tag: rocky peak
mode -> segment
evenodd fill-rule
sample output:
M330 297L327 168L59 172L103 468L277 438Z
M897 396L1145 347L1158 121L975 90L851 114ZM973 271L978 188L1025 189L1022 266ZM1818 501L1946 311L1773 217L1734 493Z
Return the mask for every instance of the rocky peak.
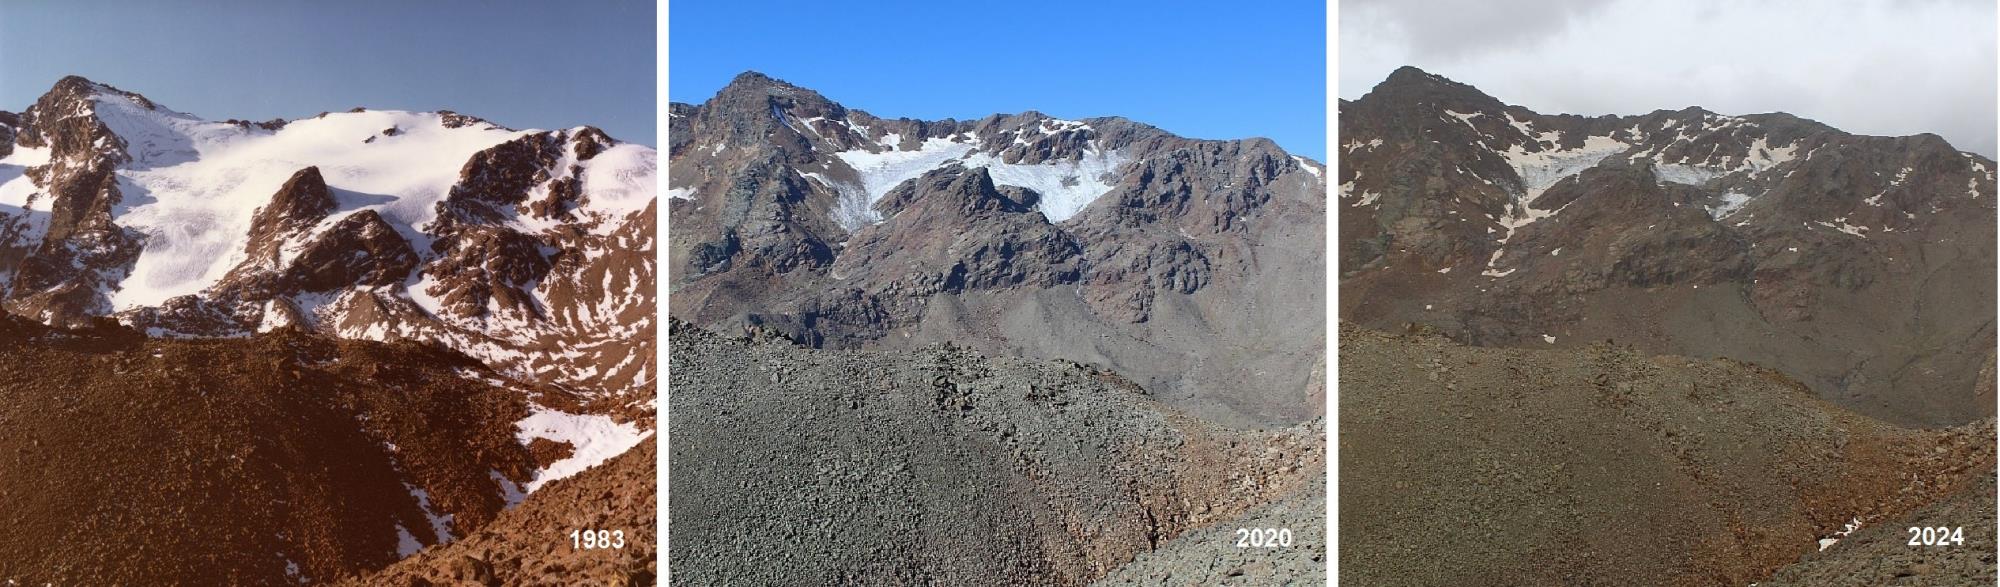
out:
M587 125L579 128L575 133L568 135L568 139L573 147L576 158L580 161L588 161L606 149L618 143L599 128Z
M995 186L986 168L967 169L959 165L945 165L894 189L879 206L887 220L859 231L830 270L863 282L893 283L896 291L913 296L1023 285L1047 286L1079 279L1081 248L1070 235L1053 225L1032 207L1035 192L1018 189L1003 191Z
M467 115L448 110L441 110L436 113L440 115L441 124L446 128L459 128L481 124L499 127L489 121L475 116Z
M18 114L0 110L0 159L11 155L20 123Z
M439 221L446 223L474 222L479 223L493 223L502 220L506 209L527 200L529 190L553 178L556 164L563 156L565 133L549 131L524 135L479 152L461 168L459 181L444 200L439 202Z
M993 183L989 170L983 167L968 170L958 163L952 163L892 189L876 206L885 217L894 216L922 200L951 208L960 215L972 215L984 211L1019 213L1032 211L1039 194L1019 187L1004 193Z
M1447 109L1465 113L1478 112L1498 113L1505 109L1504 104L1473 86L1457 82L1422 70L1412 66L1402 66L1357 102L1385 103L1434 109Z
M52 159L81 160L100 156L108 158L115 164L130 160L124 151L124 140L111 131L95 114L95 98L101 94L123 96L148 110L157 106L142 96L90 81L79 76L68 76L59 81L20 117L20 135L16 141L22 146L33 148L50 148Z
M269 203L258 209L251 223L246 266L261 266L275 263L280 249L290 237L301 233L326 218L336 208L337 203L317 167L309 166L294 173L273 195Z
M298 225L314 222L323 218L335 208L336 202L317 166L308 166L293 174L274 194L270 203L260 208L253 222L253 226L276 224Z

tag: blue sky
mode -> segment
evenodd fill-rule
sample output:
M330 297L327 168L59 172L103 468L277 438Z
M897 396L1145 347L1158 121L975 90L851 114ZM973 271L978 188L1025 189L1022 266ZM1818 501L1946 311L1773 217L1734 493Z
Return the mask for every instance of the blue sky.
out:
M840 104L885 117L977 119L989 114L1035 110L1065 118L1119 115L1185 136L1210 140L1268 136L1290 152L1325 161L1326 92L1325 4L1322 0L1256 2L1103 1L915 2L793 2L762 0L681 0L670 4L668 18L669 99L677 102L702 103L741 71L754 70L817 91Z
M182 1L0 2L0 110L22 111L63 75L76 74L141 94L173 109L214 120L296 118L356 107L428 111L447 108L517 128L563 128L590 123L623 140L656 145L656 9L652 0L569 2L372 2L237 1Z

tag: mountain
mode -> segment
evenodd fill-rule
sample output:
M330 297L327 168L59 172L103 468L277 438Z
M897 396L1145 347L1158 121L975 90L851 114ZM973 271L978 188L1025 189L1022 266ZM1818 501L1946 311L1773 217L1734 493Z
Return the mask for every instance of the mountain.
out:
M1261 139L1218 141L1186 139L1122 118L1059 119L1035 112L989 116L975 121L888 119L847 108L812 91L752 72L742 74L702 105L670 105L670 312L703 327L735 332L769 331L820 349L913 348L945 342L970 345L988 354L1081 360L1108 367L1179 407L1237 426L1287 425L1315 417L1324 401L1323 258L1326 192L1324 167Z
M1264 432L1225 428L1164 405L1116 373L1075 362L981 356L965 347L943 344L916 349L830 350L803 348L776 336L728 337L672 320L669 358L674 375L668 452L673 585L855 584L1084 585L1114 572L1145 552L1160 560L1215 558L1213 552L1181 545L1180 537L1231 534L1240 520L1265 520L1274 500L1290 504L1322 493L1326 453L1324 419ZM1325 543L1302 530L1324 526L1323 511L1290 506L1287 517L1302 533L1294 548L1235 553L1236 565L1283 560L1299 568L1324 568Z
M1340 102L1339 237L1340 319L1382 330L1418 323L1473 345L1568 348L1613 338L1652 353L1736 359L1776 368L1840 405L1901 424L1950 425L1993 415L1993 395L1975 382L1994 360L1995 162L1954 148L1937 136L1863 137L1788 114L1723 115L1696 108L1631 116L1549 115L1505 103L1466 85L1405 66L1358 100Z
M1784 373L1734 360L1649 355L1630 345L1599 342L1583 346L1531 349L1466 347L1421 327L1413 333L1390 333L1343 325L1340 337L1340 573L1343 585L1630 585L1697 586L1758 584L1830 545L1829 554L1843 548L1854 524L1871 534L1899 535L1904 519L1962 494L1993 496L1993 420L1947 429L1908 430L1830 404ZM1962 578L1982 576L1973 540L1951 570ZM1929 521L1966 527L1966 535L1992 528L1990 516ZM1993 580L1993 560L1985 559L1982 582Z
M103 315L159 336L241 336L293 324L344 338L442 343L516 377L628 402L650 400L655 151L586 126L554 131L518 131L455 112L350 111L288 121L208 121L164 107L140 95L74 76L62 80L15 119L12 153L0 161L0 309L51 324L78 325Z
M586 471L639 445L653 434L655 151L585 126L556 131L516 130L454 112L349 111L295 120L213 122L169 109L139 94L68 76L21 113L0 116L0 276L0 427L0 520L36 532L0 541L0 580L70 583L290 583L350 578L479 531L556 481Z

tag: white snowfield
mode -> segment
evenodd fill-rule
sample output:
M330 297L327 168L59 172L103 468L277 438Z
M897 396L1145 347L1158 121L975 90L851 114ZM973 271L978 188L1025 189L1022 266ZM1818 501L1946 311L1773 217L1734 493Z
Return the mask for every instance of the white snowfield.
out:
M113 211L118 224L145 234L145 244L132 271L109 296L116 311L157 305L172 297L200 292L243 261L252 217L296 171L316 165L339 203L336 209L314 232L330 227L349 214L374 209L422 254L428 253L430 238L422 232L435 217L437 202L448 194L465 162L477 152L536 130L509 130L483 123L446 129L439 114L397 111L335 113L291 122L277 131L207 121L162 107L151 111L123 95L102 91L92 98L93 113L126 142L131 161L116 173L124 201ZM580 215L616 219L642 209L656 197L654 148L622 142L583 164L587 202ZM0 206L20 204L35 188L13 167L37 164L48 157L46 149L25 149L0 164ZM516 218L516 227L531 233L551 228L556 223ZM607 233L617 222L599 222L592 232Z
M1063 222L1115 187L1119 171L1130 159L1116 150L1104 150L1092 139L1080 158L1051 161L1035 164L1010 164L991 154L977 151L977 136L964 134L927 138L913 149L902 149L902 136L891 133L877 141L878 152L863 148L845 150L832 154L856 173L860 183L828 182L841 196L832 216L836 222L851 232L883 220L872 206L898 185L955 161L969 169L986 168L995 184L1030 189L1042 196L1037 206L1051 222ZM1018 132L1013 144L1031 144L1027 136L1093 130L1086 122L1050 119Z
M614 422L609 416L571 414L531 404L531 416L517 423L517 438L524 446L539 438L572 445L572 455L535 472L535 476L524 485L524 492L531 493L550 482L567 477L599 464L636 446L653 434L652 430L640 430L635 424Z

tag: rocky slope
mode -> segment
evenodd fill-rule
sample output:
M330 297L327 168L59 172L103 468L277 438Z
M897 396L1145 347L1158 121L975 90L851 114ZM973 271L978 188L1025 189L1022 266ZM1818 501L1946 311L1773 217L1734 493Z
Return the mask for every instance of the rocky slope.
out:
M0 438L0 524L14 530L0 536L0 579L29 584L270 584L321 581L385 566L398 558L489 524L545 463L516 438L515 422L531 417L531 401L516 390L487 383L493 376L473 360L417 344L338 341L288 328L243 339L159 340L113 324L78 331L53 329L15 317L0 319ZM550 390L540 400L554 404L561 392Z
M554 482L515 508L503 512L481 530L443 547L427 550L380 571L339 583L345 585L568 585L583 584L628 587L655 585L658 574L656 520L656 443L650 439L598 467ZM622 548L578 549L566 532L585 529L624 531Z
M1381 329L1424 323L1470 345L1572 347L1610 338L1656 353L1737 359L1777 368L1842 406L1904 424L1958 424L1993 414L1991 397L1969 394L1994 345L1995 163L1928 134L1906 137L1857 136L1785 113L1733 116L1692 108L1630 116L1547 115L1501 102L1468 86L1406 66L1358 100L1339 103L1342 163L1339 172L1341 319Z
M914 350L834 351L802 348L772 333L755 340L717 335L676 321L670 339L675 388L670 397L669 452L672 582L677 585L813 584L1083 585L1131 561L1136 554L1174 548L1178 537L1230 522L1280 497L1319 492L1325 463L1323 421L1268 432L1232 431L1164 406L1115 373L1071 362L981 356L962 347L935 345ZM1324 519L1302 510L1289 519L1317 528ZM1324 546L1308 536L1302 552Z
M1821 540L1840 537L1852 521L1868 526L1895 524L1917 508L1959 492L1992 495L1993 431L1991 424L1924 430L1895 427L1832 405L1777 371L1731 360L1648 355L1631 346L1601 342L1574 348L1543 350L1465 347L1433 333L1393 334L1343 325L1340 342L1340 567L1342 582L1369 585L1552 584L1575 585L1749 585L1817 551ZM1983 582L1991 582L1994 566L1987 558ZM1964 518L1970 534L1983 520Z
M1308 483L1287 495L1260 506L1236 518L1193 530L1160 545L1156 550L1138 554L1134 560L1091 584L1098 587L1132 586L1183 587L1233 586L1254 587L1303 587L1327 585L1329 549L1325 539L1327 492L1324 483ZM1238 535L1238 529L1290 530L1292 543L1273 548L1237 546L1247 537ZM1323 468L1308 475L1316 480L1324 480Z
M1799 562L1781 569L1769 580L1756 583L1760 587L1873 587L1962 586L1990 584L1996 582L1996 495L1993 483L1969 483L1949 496L1896 518L1869 522ZM1959 529L1963 543L1910 546L1910 527L1941 527ZM1989 467L1982 476L1991 479L1996 471Z
M821 348L914 348L944 342L970 345L988 354L1070 359L1106 366L1180 407L1239 426L1285 425L1313 418L1323 406L1323 252L1326 184L1322 165L1287 153L1267 140L1213 141L1185 139L1120 117L1064 120L1033 112L970 121L887 119L847 108L812 91L748 72L701 105L672 104L670 114L670 307L674 316L720 330L768 329Z

